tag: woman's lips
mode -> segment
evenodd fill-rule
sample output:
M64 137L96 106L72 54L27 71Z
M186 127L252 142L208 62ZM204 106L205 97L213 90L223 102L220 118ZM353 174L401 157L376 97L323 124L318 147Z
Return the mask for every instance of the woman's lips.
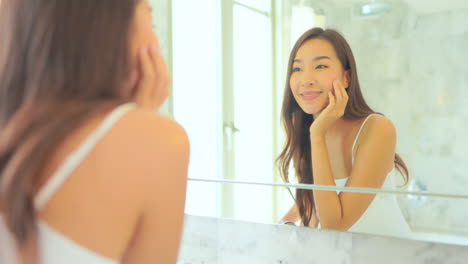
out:
M311 101L319 97L323 92L319 91L312 91L310 92L304 92L300 94L302 99L306 101Z

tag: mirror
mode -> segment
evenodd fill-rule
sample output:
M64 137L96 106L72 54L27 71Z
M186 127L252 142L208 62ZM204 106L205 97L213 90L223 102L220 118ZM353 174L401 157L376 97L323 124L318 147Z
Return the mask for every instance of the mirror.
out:
M468 176L465 150L468 146L467 128L468 78L466 61L468 57L468 2L453 0L441 1L429 0L333 0L313 1L285 0L227 1L211 0L207 1L172 1L169 9L170 15L163 24L172 26L167 35L168 56L173 75L173 92L168 111L185 127L191 139L192 151L190 177L195 178L282 183L273 161L282 150L285 138L280 119L289 53L297 38L307 29L317 26L336 29L341 32L351 46L356 60L358 74L364 98L375 111L382 113L392 121L398 133L397 150L409 168L411 178L407 190L455 194L464 194L468 186ZM277 222L292 203L289 193L272 188L260 188L254 191L243 185L197 184L190 182L187 198L187 213L241 218L234 208L253 208L248 214L252 219L262 219L266 222ZM437 210L443 215L447 205L439 200L418 198L414 201L423 201L417 211L413 208L411 220L415 227L422 226L429 214ZM462 215L468 215L468 206L459 203L458 212ZM458 230L455 225L447 224L444 230ZM264 214L259 208L275 208ZM437 228L438 219L429 225Z
M191 180L190 184L191 188L199 188L226 185L233 185L232 189L239 189L244 191L244 195L239 197L227 207L213 214L203 210L203 205L198 204L198 208L191 208L187 213L192 215L232 219L250 222L269 224L280 224L271 220L270 216L277 220L289 209L293 201L285 185L290 185L290 189L301 188L336 191L336 189L349 192L372 193L377 193L379 203L396 200L405 222L410 231L390 225L385 228L381 228L383 217L374 215L363 216L346 231L351 232L384 236L448 244L468 246L468 225L466 221L466 213L463 209L468 201L468 195L443 194L419 192L408 192L396 190L388 190L344 187L318 186L309 185L240 183L227 180ZM285 198L283 200L271 201L263 205L254 200L266 192L267 190ZM380 210L371 209L371 214L377 212L386 218L390 218L392 222L398 222L398 215L393 213L390 205ZM205 193L196 193L189 197L195 199L208 195ZM255 205L246 207L247 202ZM377 217L381 221L368 221L373 220ZM212 195L213 199L217 196Z

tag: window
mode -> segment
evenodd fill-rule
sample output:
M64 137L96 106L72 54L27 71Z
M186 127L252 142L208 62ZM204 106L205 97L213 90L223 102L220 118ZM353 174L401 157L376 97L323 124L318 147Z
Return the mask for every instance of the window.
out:
M172 57L173 65L172 69L173 79L173 116L185 128L191 143L191 159L189 169L189 177L214 179L220 177L220 169L222 165L222 156L221 149L222 135L220 126L222 109L221 96L222 92L219 85L220 77L218 49L219 42L218 13L217 0L193 1L185 1L177 0L172 2ZM212 184L189 182L188 187L186 205L186 212L190 214L213 216L217 213L218 207L217 199L219 186Z
M240 1L235 2L211 0L203 1L172 1L172 12L173 110L174 118L185 127L191 142L191 160L188 177L195 178L224 179L255 181L273 181L272 162L273 158L272 149L273 144L272 129L273 110L272 75L272 25L270 0ZM189 182L188 188L186 213L201 215L233 217L237 219L258 219L259 221L271 219L271 207L265 209L265 205L271 205L271 190L249 192L249 186L241 185L224 185L195 182Z
M233 21L232 25L233 47L233 89L230 93L232 109L225 109L232 113L229 120L237 129L233 135L232 159L226 166L232 173L231 177L236 180L262 182L273 181L273 138L272 134L273 128L273 98L272 36L271 32L272 22L268 0L261 1L235 1L232 7ZM263 221L271 221L272 197L271 188L259 188L258 186L234 185L232 189L232 195L226 196L224 200L232 199L232 216L237 219ZM250 2L255 4L249 5Z
M220 179L260 182L280 181L273 163L283 144L284 136L279 123L287 61L292 44L306 29L324 24L324 17L311 8L293 5L287 1L275 0L245 0L229 1L219 0L189 1L173 0L172 5L172 36L173 110L174 118L185 127L191 142L191 161L189 171L189 178ZM288 191L283 189L243 185L220 184L190 181L188 187L186 213L190 214L232 218L251 221L268 222L279 218L292 203ZM290 20L285 24L283 11Z

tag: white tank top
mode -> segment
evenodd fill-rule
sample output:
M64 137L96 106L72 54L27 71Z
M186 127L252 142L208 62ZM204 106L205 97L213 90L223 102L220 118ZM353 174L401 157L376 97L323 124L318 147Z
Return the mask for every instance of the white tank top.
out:
M401 237L410 237L411 233L411 229L406 221L400 208L395 195L391 194L382 194L378 193L374 198L370 205L363 214L348 230L349 232L364 233L380 235L385 235ZM395 177L399 175L395 167L388 173L381 189L396 189ZM373 114L370 114L362 124L355 138L352 149L352 163L354 166L354 154L355 146L364 126L368 120ZM345 186L349 178L342 179L335 179L336 186L341 187ZM337 191L338 195L341 191Z
M40 263L45 264L113 264L119 263L119 261L108 258L92 251L76 243L52 228L43 221L38 220L38 232L40 255ZM81 143L79 147L66 158L64 162L51 177L36 196L35 203L37 210L43 208L51 198L86 157L94 147L109 131L118 120L126 113L136 106L132 103L122 105L113 110L102 122L99 127L95 130ZM0 263L17 264L15 243L12 236L5 224L3 216L0 213Z

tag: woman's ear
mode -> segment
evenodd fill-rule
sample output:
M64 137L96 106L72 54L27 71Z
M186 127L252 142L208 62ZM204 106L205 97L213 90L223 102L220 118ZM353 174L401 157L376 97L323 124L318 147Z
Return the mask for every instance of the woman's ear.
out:
M350 82L351 84L350 70L345 70L344 75L344 83L345 89L349 88Z

